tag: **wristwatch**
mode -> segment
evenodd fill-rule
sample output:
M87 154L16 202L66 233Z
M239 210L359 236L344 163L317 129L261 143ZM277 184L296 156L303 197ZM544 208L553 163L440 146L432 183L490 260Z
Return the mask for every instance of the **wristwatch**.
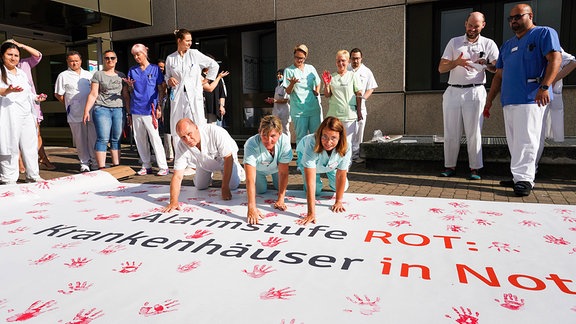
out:
M549 87L548 85L540 85L539 89L540 88L542 90L546 91L550 88Z

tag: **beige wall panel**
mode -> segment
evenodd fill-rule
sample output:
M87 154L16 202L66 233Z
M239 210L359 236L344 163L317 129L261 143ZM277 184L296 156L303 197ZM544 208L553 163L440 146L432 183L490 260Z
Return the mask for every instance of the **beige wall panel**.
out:
M339 12L374 8L404 4L405 1L401 0L374 0L352 1L340 1L336 6L334 1L320 1L298 0L276 0L277 12L277 20L297 18L301 17L327 14Z
M576 136L576 88L564 88L563 91L564 113L564 126L565 136Z
M113 33L113 40L126 40L144 37L149 37L170 34L177 28L175 25L175 7L173 1L157 1L152 1L152 26L114 32Z
M201 30L234 26L274 21L274 0L255 0L247 1L225 0L211 1L207 2L203 1L199 1L177 0L177 10L178 20L180 27L195 30Z
M151 7L150 0L99 0L99 5L101 13L106 13L114 16L121 17L131 20L140 22L146 24L152 24Z
M355 47L359 47L363 51L364 62L373 72L379 86L375 92L403 91L404 80L404 7L390 7L349 13L344 13L282 21L277 23L277 34L278 66L285 67L293 64L293 48L300 43L306 44L310 51L307 63L312 64L320 73L325 69L336 71L335 60L336 52L341 49L350 50ZM351 25L363 26L360 28L343 28Z
M406 95L406 134L411 135L443 135L442 91L437 93L415 93ZM485 136L505 136L502 110L499 95L494 101L491 111L491 117L484 121L482 134Z

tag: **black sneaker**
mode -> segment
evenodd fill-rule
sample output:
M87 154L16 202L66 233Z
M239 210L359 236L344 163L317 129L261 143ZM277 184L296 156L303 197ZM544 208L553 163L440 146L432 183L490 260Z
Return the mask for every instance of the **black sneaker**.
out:
M518 196L526 196L530 195L532 188L532 184L531 186L530 182L524 181L519 181L515 183L514 188L514 193Z
M503 180L499 182L500 186L504 187L513 188L515 184L513 180Z

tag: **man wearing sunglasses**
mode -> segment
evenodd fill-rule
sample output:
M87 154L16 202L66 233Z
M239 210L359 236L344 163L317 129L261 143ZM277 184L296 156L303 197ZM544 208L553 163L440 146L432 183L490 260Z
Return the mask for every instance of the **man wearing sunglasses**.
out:
M561 49L557 32L551 28L534 25L532 8L526 4L518 4L511 9L508 21L515 36L504 43L500 50L500 55L496 65L497 70L484 109L484 117L489 118L492 102L500 91L504 117L506 136L511 157L510 167L513 179L499 182L501 186L512 187L516 196L528 196L533 188L537 161L537 153L539 149L545 111L553 96L551 85L559 70L561 59Z

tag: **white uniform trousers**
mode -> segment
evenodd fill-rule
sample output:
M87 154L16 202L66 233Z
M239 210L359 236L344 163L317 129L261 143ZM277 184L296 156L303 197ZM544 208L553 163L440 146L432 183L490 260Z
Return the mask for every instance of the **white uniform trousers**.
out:
M83 122L73 122L69 124L74 142L77 150L77 154L81 165L89 166L92 165L97 165L95 154L96 131L95 130L94 124L92 121L88 121L85 125Z
M544 116L546 107L540 107L536 104L525 104L521 105L508 105L503 107L506 137L511 157L510 167L514 182L523 181L530 182L533 187L535 175L538 151L541 143L540 138L542 134Z
M546 123L545 131L546 137L552 138L556 142L564 142L564 105L562 95L562 93L554 93L553 100L549 103L547 112L545 117Z
M362 114L363 118L362 120L358 120L357 123L355 131L352 138L352 159L354 160L360 157L359 156L360 145L363 141L364 136L364 132L366 123L367 113L365 109L362 109Z
M347 141L348 145L352 148L354 144L353 140L353 136L356 131L357 127L357 121L355 120L351 121L342 121L343 125L346 130L347 137Z
M158 129L154 128L151 115L134 115L132 117L132 124L135 142L139 155L140 159L142 162L142 167L148 169L152 167L150 146L147 138L149 138L155 153L157 165L161 169L168 169L165 152L161 139L159 135Z
M224 171L222 170L206 170L201 168L197 168L193 179L194 185L198 190L202 190L207 189L210 185L212 179L212 175L214 171ZM237 189L242 179L240 173L244 171L237 161L234 161L230 180L229 185L230 190L234 190Z
M449 86L443 94L443 112L444 134L444 150L445 168L456 168L458 155L461 143L461 137L464 130L466 136L469 165L470 169L479 169L483 167L482 148L482 138L481 133L483 122L483 118L482 114L486 98L486 91L484 86L479 86L467 88L461 88Z
M12 130L15 134L14 138L18 139L18 145L26 171L26 177L32 179L40 179L38 159L38 140L36 122L36 118L31 114L24 116L17 116L15 113L12 117ZM17 151L10 155L0 155L0 181L6 183L16 183L19 177L19 156Z

